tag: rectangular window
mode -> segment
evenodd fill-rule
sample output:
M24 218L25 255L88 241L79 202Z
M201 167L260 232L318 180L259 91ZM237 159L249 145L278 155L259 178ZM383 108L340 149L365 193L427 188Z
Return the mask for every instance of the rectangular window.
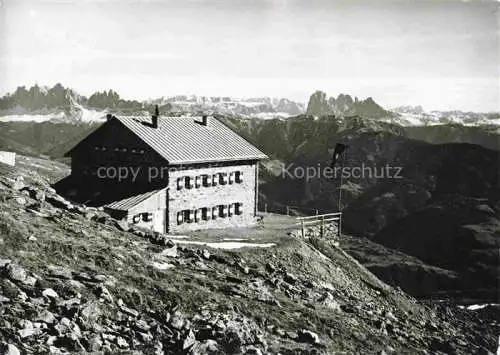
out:
M139 223L141 218L141 216L139 215L134 215L133 218L133 223Z
M226 205L219 205L219 216L223 218L226 217L227 217L228 213L228 206Z
M220 178L219 180L221 185L224 185L228 183L228 178L227 173L221 173L219 174Z
M218 184L219 177L218 174L213 174L212 179L212 185L215 186Z
M242 203L235 203L235 214L237 215L241 215L242 213L243 207L242 209L243 205Z
M233 172L232 171L229 175L229 184L233 184L233 183L235 180L235 173Z
M201 186L201 176L196 176L195 179L195 184L196 188L202 187Z
M209 175L204 174L206 175L202 175L202 183L204 187L208 187L212 185L212 181L210 177L209 176Z
M184 219L184 215L183 211L181 211L177 213L177 224L179 225L183 223Z
M183 221L186 222L191 222L189 221L190 215L189 210L184 210L182 211L183 217Z
M185 184L186 188L192 189L190 188L192 188L194 184L193 182L193 178L189 176L186 176L185 179Z
M179 190L183 188L184 186L184 179L183 177L179 177L177 180L177 189Z
M235 174L235 179L236 183L242 183L243 172L241 171L236 171Z
M202 220L209 220L210 218L209 209L207 208L202 208L201 211L201 216Z
M153 214L151 213L144 213L143 216L143 220L146 221L152 221L153 217Z

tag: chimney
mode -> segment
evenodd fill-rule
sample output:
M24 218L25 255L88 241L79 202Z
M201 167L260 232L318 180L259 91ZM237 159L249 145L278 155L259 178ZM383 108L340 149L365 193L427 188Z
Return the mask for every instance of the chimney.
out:
M205 114L203 115L202 116L201 124L205 126L208 126L208 115Z
M158 128L159 111L158 105L156 105L155 108L155 113L152 117L152 124L153 128Z
M109 113L106 115L106 120L109 121L113 118L113 115Z

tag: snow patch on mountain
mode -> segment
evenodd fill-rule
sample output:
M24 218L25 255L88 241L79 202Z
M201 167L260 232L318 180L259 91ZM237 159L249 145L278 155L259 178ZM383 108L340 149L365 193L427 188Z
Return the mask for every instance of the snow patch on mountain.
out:
M32 114L12 115L0 116L0 122L35 122L39 123L53 120L57 121L62 119L65 117L64 112L61 112L53 114Z
M435 110L428 112L424 111L421 106L404 106L394 108L390 110L398 115L384 121L397 124L404 126L430 126L448 124L458 124L464 126L500 126L500 113L484 113L453 111L439 111Z
M179 96L163 97L159 99L147 101L148 104L157 104L161 106L169 106L172 111L183 112L203 111L208 112L214 112L239 116L245 118L261 118L265 119L274 118L283 118L301 114L305 112L305 105L285 98L272 98L268 97L248 98L224 97L215 97L188 95L177 95Z

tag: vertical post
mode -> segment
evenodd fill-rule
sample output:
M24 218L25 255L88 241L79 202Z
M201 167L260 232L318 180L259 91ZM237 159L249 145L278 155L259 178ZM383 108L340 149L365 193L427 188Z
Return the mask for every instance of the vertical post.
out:
M321 227L320 232L322 239L324 236L324 215L322 215L321 218Z
M319 213L319 212L316 208L315 213L316 217Z
M304 221L302 218L301 222L301 226L302 236L304 240L305 238L305 234L304 225Z
M289 208L287 204L286 209L286 214L288 217L289 213Z
M341 233L342 217L342 212L339 216L338 225L338 239L340 240Z
M342 193L342 185L343 171L344 163L347 158L349 147L347 147L342 159L340 182L339 191L338 208L338 212L341 213L342 211L341 199ZM342 226L341 220L342 216L340 213L339 217L338 232L340 238L341 232L341 224Z
M267 214L267 203L265 203L264 206L264 213Z

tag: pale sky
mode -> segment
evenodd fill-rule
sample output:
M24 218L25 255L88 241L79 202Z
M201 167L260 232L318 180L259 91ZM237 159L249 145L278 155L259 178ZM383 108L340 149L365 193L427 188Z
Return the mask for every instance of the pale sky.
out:
M87 96L97 90L114 89L124 98L142 99L181 94L216 96L259 97L263 96L284 97L306 103L312 91L321 90L331 96L345 93L364 98L370 96L386 108L401 105L422 105L425 109L499 111L499 55L498 2L416 2L305 0L214 0L116 1L110 0L78 1L64 0L30 1L4 0L0 10L0 95L10 91L21 85L52 85L59 82Z

